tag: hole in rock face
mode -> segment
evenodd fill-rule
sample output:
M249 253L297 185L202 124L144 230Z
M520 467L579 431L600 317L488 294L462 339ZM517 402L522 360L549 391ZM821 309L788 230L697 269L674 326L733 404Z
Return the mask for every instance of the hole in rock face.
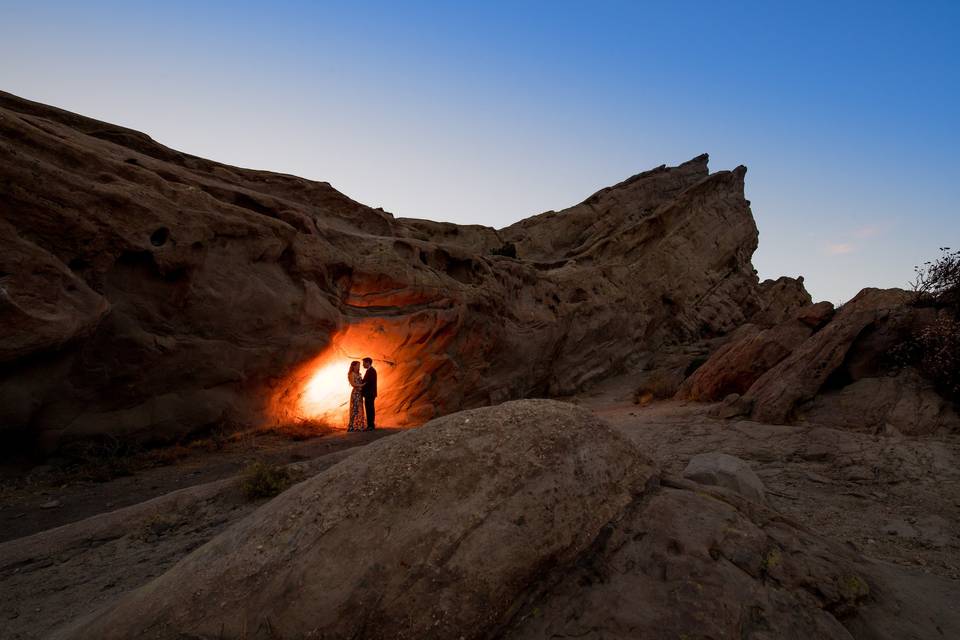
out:
M451 362L445 350L452 336L454 319L441 313L387 318L358 319L332 335L326 349L299 365L283 382L271 401L269 417L278 424L312 421L344 431L347 427L351 388L348 379L349 363L371 357L378 376L378 396L376 402L376 423L378 427L407 427L422 424L444 410L444 397L433 382L450 374Z
M169 229L165 227L160 227L153 232L150 237L151 244L158 247L164 245L167 241L169 237Z

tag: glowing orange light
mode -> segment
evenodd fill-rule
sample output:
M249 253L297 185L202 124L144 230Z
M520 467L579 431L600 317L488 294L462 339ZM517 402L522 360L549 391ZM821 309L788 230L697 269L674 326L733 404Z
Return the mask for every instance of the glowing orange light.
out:
M371 356L378 373L377 425L381 427L403 427L419 425L438 414L438 409L428 390L443 391L443 386L433 387L449 367L449 358L444 351L451 334L438 335L438 330L451 324L452 310L396 319L384 318L355 320L332 335L328 346L317 356L301 365L284 378L271 400L270 417L277 425L305 420L320 422L337 429L346 429L352 388L348 381L347 374L352 361Z
M351 360L339 358L334 358L328 364L322 365L312 375L304 386L299 404L300 413L307 417L335 425L346 424L349 407L349 400L352 388L348 380L347 374Z

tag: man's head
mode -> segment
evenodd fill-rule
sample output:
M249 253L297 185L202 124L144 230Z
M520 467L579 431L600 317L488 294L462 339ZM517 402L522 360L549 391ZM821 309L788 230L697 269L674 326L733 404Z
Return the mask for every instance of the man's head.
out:
M371 367L373 363L372 359L368 357L366 357L362 359L362 364L365 369L367 369Z

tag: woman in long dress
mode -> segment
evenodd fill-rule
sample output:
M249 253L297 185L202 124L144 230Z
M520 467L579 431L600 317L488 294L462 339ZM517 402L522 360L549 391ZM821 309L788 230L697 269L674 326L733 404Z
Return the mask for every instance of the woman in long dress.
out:
M360 361L352 361L348 373L348 379L352 388L350 399L348 427L348 431L362 431L366 429L366 425L362 393L363 382L360 372Z

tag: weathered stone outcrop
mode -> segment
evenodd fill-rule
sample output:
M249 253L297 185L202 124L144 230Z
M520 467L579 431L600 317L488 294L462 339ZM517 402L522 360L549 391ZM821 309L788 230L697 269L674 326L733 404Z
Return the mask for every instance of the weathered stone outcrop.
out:
M809 403L798 410L803 421L835 428L876 433L915 435L926 435L940 432L947 433L960 433L960 418L951 403L935 391L932 384L924 379L912 369L906 369L893 376L863 377L837 390L830 390L820 393Z
M521 401L449 415L412 431L378 441L284 493L187 556L161 576L54 634L58 638L464 638L534 638L594 635L606 637L888 638L952 636L960 626L950 607L956 586L931 576L915 579L899 569L871 564L848 547L831 542L765 506L727 489L663 477L632 443L585 410L553 401Z
M750 388L743 398L744 403L750 407L752 417L760 422L783 423L795 417L795 409L800 403L812 400L834 373L841 368L853 344L865 331L904 308L909 296L904 290L865 289L843 306L826 326L796 348L792 353L762 375Z
M836 314L831 304L823 302L795 309L790 319L766 328L749 323L734 331L706 362L685 379L674 397L685 400L725 402L712 411L719 418L749 416L760 422L789 423L798 421L855 431L914 435L960 431L960 419L952 402L936 392L935 386L894 355L936 321L939 312L934 308L909 304L913 295L902 290L864 289Z
M718 401L731 394L744 394L765 373L789 355L833 316L833 305L828 302L822 302L795 310L792 318L766 329L754 324L747 324L737 329L726 343L715 352L683 382L676 394L676 398L700 401Z
M531 400L453 414L412 431L371 444L323 474L297 485L183 560L163 576L121 599L116 605L62 635L77 638L181 637L480 638L510 619L524 593L552 566L572 562L652 479L656 471L627 440L584 409L556 402Z
M725 334L758 314L765 322L805 296L799 279L759 285L750 261L758 235L743 189L745 168L708 173L706 156L641 173L566 210L541 214L501 230L404 219L354 202L325 183L222 165L165 148L143 134L0 93L0 315L0 425L50 448L66 439L107 433L165 440L210 424L297 418L309 372L304 367L322 354L335 352L343 360L371 354L381 367L381 424L418 424L434 416L512 398L574 392L661 347Z
M774 280L764 280L760 285L761 309L751 317L751 322L764 326L775 325L786 321L793 317L796 310L812 304L812 298L803 285L804 280L802 276L794 278L784 276Z

